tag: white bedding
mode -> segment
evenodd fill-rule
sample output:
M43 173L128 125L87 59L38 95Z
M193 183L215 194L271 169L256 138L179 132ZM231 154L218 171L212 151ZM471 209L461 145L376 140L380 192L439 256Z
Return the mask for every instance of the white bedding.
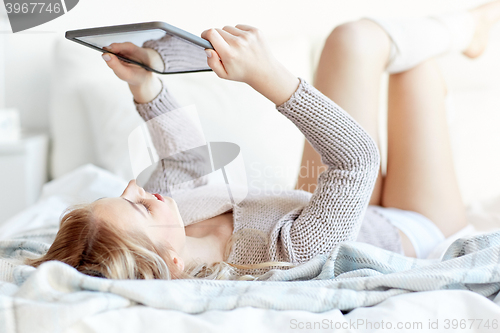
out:
M161 310L148 307L136 306L124 309L106 312L86 318L71 327L67 332L163 332L171 330L177 332L281 332L333 332L336 326L343 332L376 332L377 322L380 326L383 320L385 329L391 325L391 332L429 331L429 323L438 320L439 330L431 330L435 332L444 331L454 332L452 319L477 319L467 321L467 328L459 332L496 332L491 327L492 320L500 317L500 307L486 298L469 291L435 291L406 294L392 297L376 306L359 308L345 315L338 309L321 313L313 313L305 311L283 311L267 310L248 307L227 311L209 311L195 315L169 310ZM490 319L490 330L486 329L484 321L480 323L478 319ZM410 325L416 330L404 329L405 325ZM314 328L315 322L318 329L307 329L308 324ZM446 330L447 324L446 319L450 320L450 329ZM422 329L418 330L418 326L421 322ZM472 323L474 328L468 329ZM403 329L397 329L399 324Z
M172 310L163 310L142 306L132 306L122 309L105 311L78 320L69 330L73 332L103 331L110 332L152 332L159 331L163 332L172 328L182 332L206 331L211 332L256 330L265 332L286 331L306 331L307 325L316 325L315 332L330 331L337 326L341 325L349 331L365 331L368 320L374 325L391 322L394 332L406 330L394 329L399 321L403 326L421 322L423 332L427 329L430 322L434 325L437 319L440 330L446 329L446 319L450 319L449 325L453 325L452 319L465 320L467 328L473 327L462 331L496 331L484 327L486 319L500 318L500 307L489 299L469 291L454 291L453 290L411 293L392 297L374 307L358 308L345 315L339 310L317 313L302 311L280 311L259 309L248 307L227 311L209 311L194 315ZM115 196L121 193L127 183L121 179L90 164L76 171L46 185L42 197L38 203L10 220L0 228L0 239L7 239L19 232L49 226L57 226L59 217L64 209L70 204L85 201L91 201L104 196ZM24 320L16 323L16 318L12 318L16 332L27 332L44 331L39 320ZM475 204L474 213L476 218L481 216L484 228L488 213ZM490 202L487 207L498 207ZM63 332L68 327L60 327ZM50 321L59 319L51 317ZM478 319L484 320L481 324Z

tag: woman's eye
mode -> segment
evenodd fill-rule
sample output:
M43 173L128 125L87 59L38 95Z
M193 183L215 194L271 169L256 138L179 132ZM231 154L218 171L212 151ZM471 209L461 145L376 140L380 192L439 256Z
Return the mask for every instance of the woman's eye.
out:
M149 205L146 201L142 200L138 202L140 203L138 204L141 204L145 207L149 214L150 213L151 213L150 207L150 203Z

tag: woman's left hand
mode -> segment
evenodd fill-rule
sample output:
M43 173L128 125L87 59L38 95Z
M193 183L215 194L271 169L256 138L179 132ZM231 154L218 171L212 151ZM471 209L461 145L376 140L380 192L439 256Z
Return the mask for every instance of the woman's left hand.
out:
M245 25L237 25L234 27L226 26L222 29L210 29L203 32L201 37L210 41L215 50L206 49L208 58L207 63L218 76L222 78L246 83L278 105L288 100L296 89L299 83L298 78L291 73L280 63L273 56L261 32L257 29L253 27Z

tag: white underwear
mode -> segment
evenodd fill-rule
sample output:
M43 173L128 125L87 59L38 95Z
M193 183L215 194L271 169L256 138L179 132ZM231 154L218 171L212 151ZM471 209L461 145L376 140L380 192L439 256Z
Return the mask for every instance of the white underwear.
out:
M415 212L394 208L376 207L377 211L384 216L397 228L407 236L415 249L417 258L426 259L440 259L446 250L455 240L472 234L475 230L473 226L469 225L447 238L446 239L440 230L434 223L424 216Z

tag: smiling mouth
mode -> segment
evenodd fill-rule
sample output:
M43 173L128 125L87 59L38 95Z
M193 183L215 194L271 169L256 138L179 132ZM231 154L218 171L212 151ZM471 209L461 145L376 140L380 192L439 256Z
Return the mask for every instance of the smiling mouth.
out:
M157 193L153 194L157 199L163 202L165 202L164 198L160 195L160 194Z

